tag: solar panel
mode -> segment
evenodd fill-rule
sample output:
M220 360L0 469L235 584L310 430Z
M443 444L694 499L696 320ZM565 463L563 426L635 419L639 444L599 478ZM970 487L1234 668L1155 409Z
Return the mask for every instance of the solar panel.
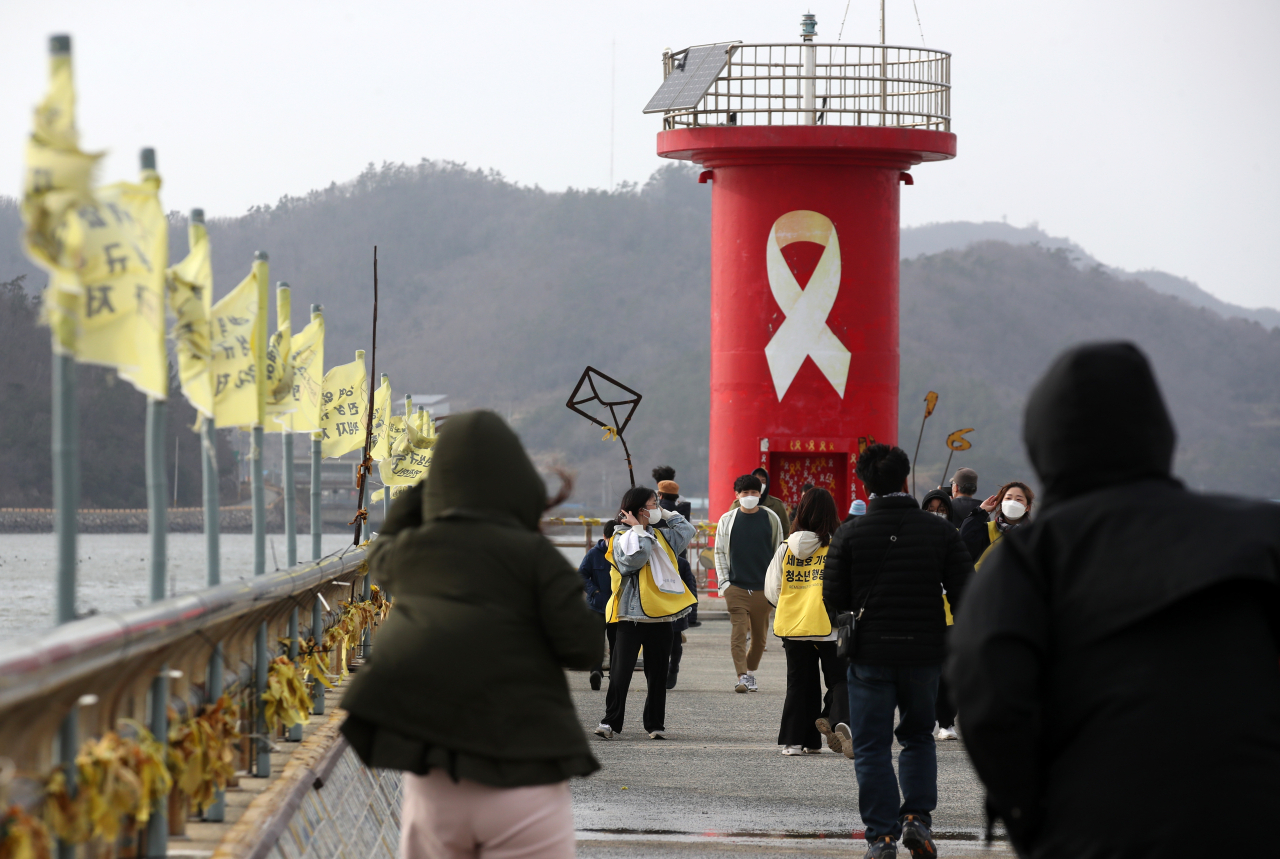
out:
M727 64L728 52L734 43L719 43L712 45L693 47L687 50L646 106L643 112L648 113L695 108Z

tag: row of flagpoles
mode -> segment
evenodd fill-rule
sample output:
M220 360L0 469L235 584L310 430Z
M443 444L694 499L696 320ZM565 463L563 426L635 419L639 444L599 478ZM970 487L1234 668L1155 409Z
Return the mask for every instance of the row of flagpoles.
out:
M295 335L291 328L291 288L280 282L276 291L276 329L268 335L269 259L258 251L246 277L215 304L210 244L202 210L192 210L188 226L189 255L168 267L168 223L158 195L162 184L153 150L143 150L139 181L94 187L99 154L81 151L76 123L70 36L52 36L50 43L50 84L37 110L27 148L22 205L25 251L50 274L44 304L53 346L53 468L58 567L57 623L75 620L78 480L78 436L75 409L75 363L106 365L147 396L146 469L151 544L150 599L164 599L166 576L165 410L170 378L167 337L172 339L181 391L200 415L209 587L220 583L218 487L214 432L218 427L251 431L251 475L255 575L265 575L265 492L262 457L265 432L281 433L287 564L297 563L293 433L311 435L311 557L321 557L320 461L365 448L360 475L362 500L366 477L375 461L383 487L369 499L385 504L427 475L436 431L429 414L405 397L405 415L393 415L390 380L385 373L371 398L362 350L353 361L324 371L324 318L321 306L312 304L309 323ZM153 683L150 728L157 738L167 734L168 672L162 668ZM167 820L159 813L148 822L148 855L165 856ZM71 765L78 743L75 715L68 716L60 733L60 763ZM266 624L258 631L257 682L262 687L269 659ZM221 694L221 649L211 657L209 700ZM290 631L298 630L296 608ZM167 316L175 320L166 335Z

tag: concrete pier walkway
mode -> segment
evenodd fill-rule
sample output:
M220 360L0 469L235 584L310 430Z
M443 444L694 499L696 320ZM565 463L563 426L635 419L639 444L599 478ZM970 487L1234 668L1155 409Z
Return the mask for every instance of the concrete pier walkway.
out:
M785 692L785 659L781 641L771 635L758 676L759 693L736 694L727 620L710 620L689 631L677 687L667 694L668 741L650 741L639 724L645 691L643 675L637 671L629 696L626 729L610 741L592 736L593 748L604 769L588 779L573 780L573 793L579 857L680 857L734 855L757 857L861 856L864 851L853 761L824 749L822 755L786 757L775 743ZM939 805L933 821L941 856L967 856L985 853L983 792L959 740L939 743ZM569 677L580 716L589 733L604 713L604 690L591 692L586 673L573 673ZM1013 855L1006 842L997 841L990 851L998 855Z

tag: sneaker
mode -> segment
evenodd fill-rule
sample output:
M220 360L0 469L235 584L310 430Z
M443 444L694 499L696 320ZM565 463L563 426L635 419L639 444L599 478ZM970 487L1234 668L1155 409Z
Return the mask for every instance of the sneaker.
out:
M746 693L748 689L747 679L749 675L744 674L739 676L737 684L735 686L735 691L739 693Z
M842 743L839 735L834 732L828 719L824 718L818 718L815 723L816 728L822 734L826 740L828 748L832 751L838 753L842 752Z
M907 815L903 817L902 828L902 843L909 851L913 859L937 859L937 849L930 830L916 815Z
M807 755L821 755L821 748L813 748L803 747L803 753Z
M804 750L802 746L796 745L785 745L781 753L781 754L787 756L798 756L804 754Z
M654 731L650 731L648 735L651 740L664 740L666 739L664 730L656 730Z
M611 739L615 733L611 727L606 722L601 722L594 731L595 734L606 739Z
M850 727L845 723L838 723L833 731L839 736L842 753L849 759L853 759L854 755L851 732Z
M602 680L603 675L601 671L592 671L590 674L590 686L593 691L600 691Z
M936 737L939 740L954 740L958 739L958 734L954 728L947 728L943 727L938 730Z
M896 859L897 853L896 845L893 839L888 836L884 836L869 843L868 851L864 854L864 859Z
M677 680L678 670L669 670L668 677L666 683L666 689L670 690L676 688Z
M748 691L753 692L757 692L758 690L756 679L752 673L744 675Z

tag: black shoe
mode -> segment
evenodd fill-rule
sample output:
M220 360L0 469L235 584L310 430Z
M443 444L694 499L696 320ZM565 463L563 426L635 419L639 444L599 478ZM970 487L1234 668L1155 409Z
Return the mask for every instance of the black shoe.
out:
M896 843L891 837L885 836L869 843L868 851L864 854L864 859L896 859L897 855Z
M913 859L936 859L937 851L930 829L915 815L907 815L903 817L902 828L902 843L909 851Z
M592 671L590 674L590 685L592 690L596 691L600 691L603 676L601 671Z
M688 627L693 628L700 627L703 623L700 621L694 620L688 622Z
M670 690L676 688L678 671L669 671L668 677L666 683L666 689Z

